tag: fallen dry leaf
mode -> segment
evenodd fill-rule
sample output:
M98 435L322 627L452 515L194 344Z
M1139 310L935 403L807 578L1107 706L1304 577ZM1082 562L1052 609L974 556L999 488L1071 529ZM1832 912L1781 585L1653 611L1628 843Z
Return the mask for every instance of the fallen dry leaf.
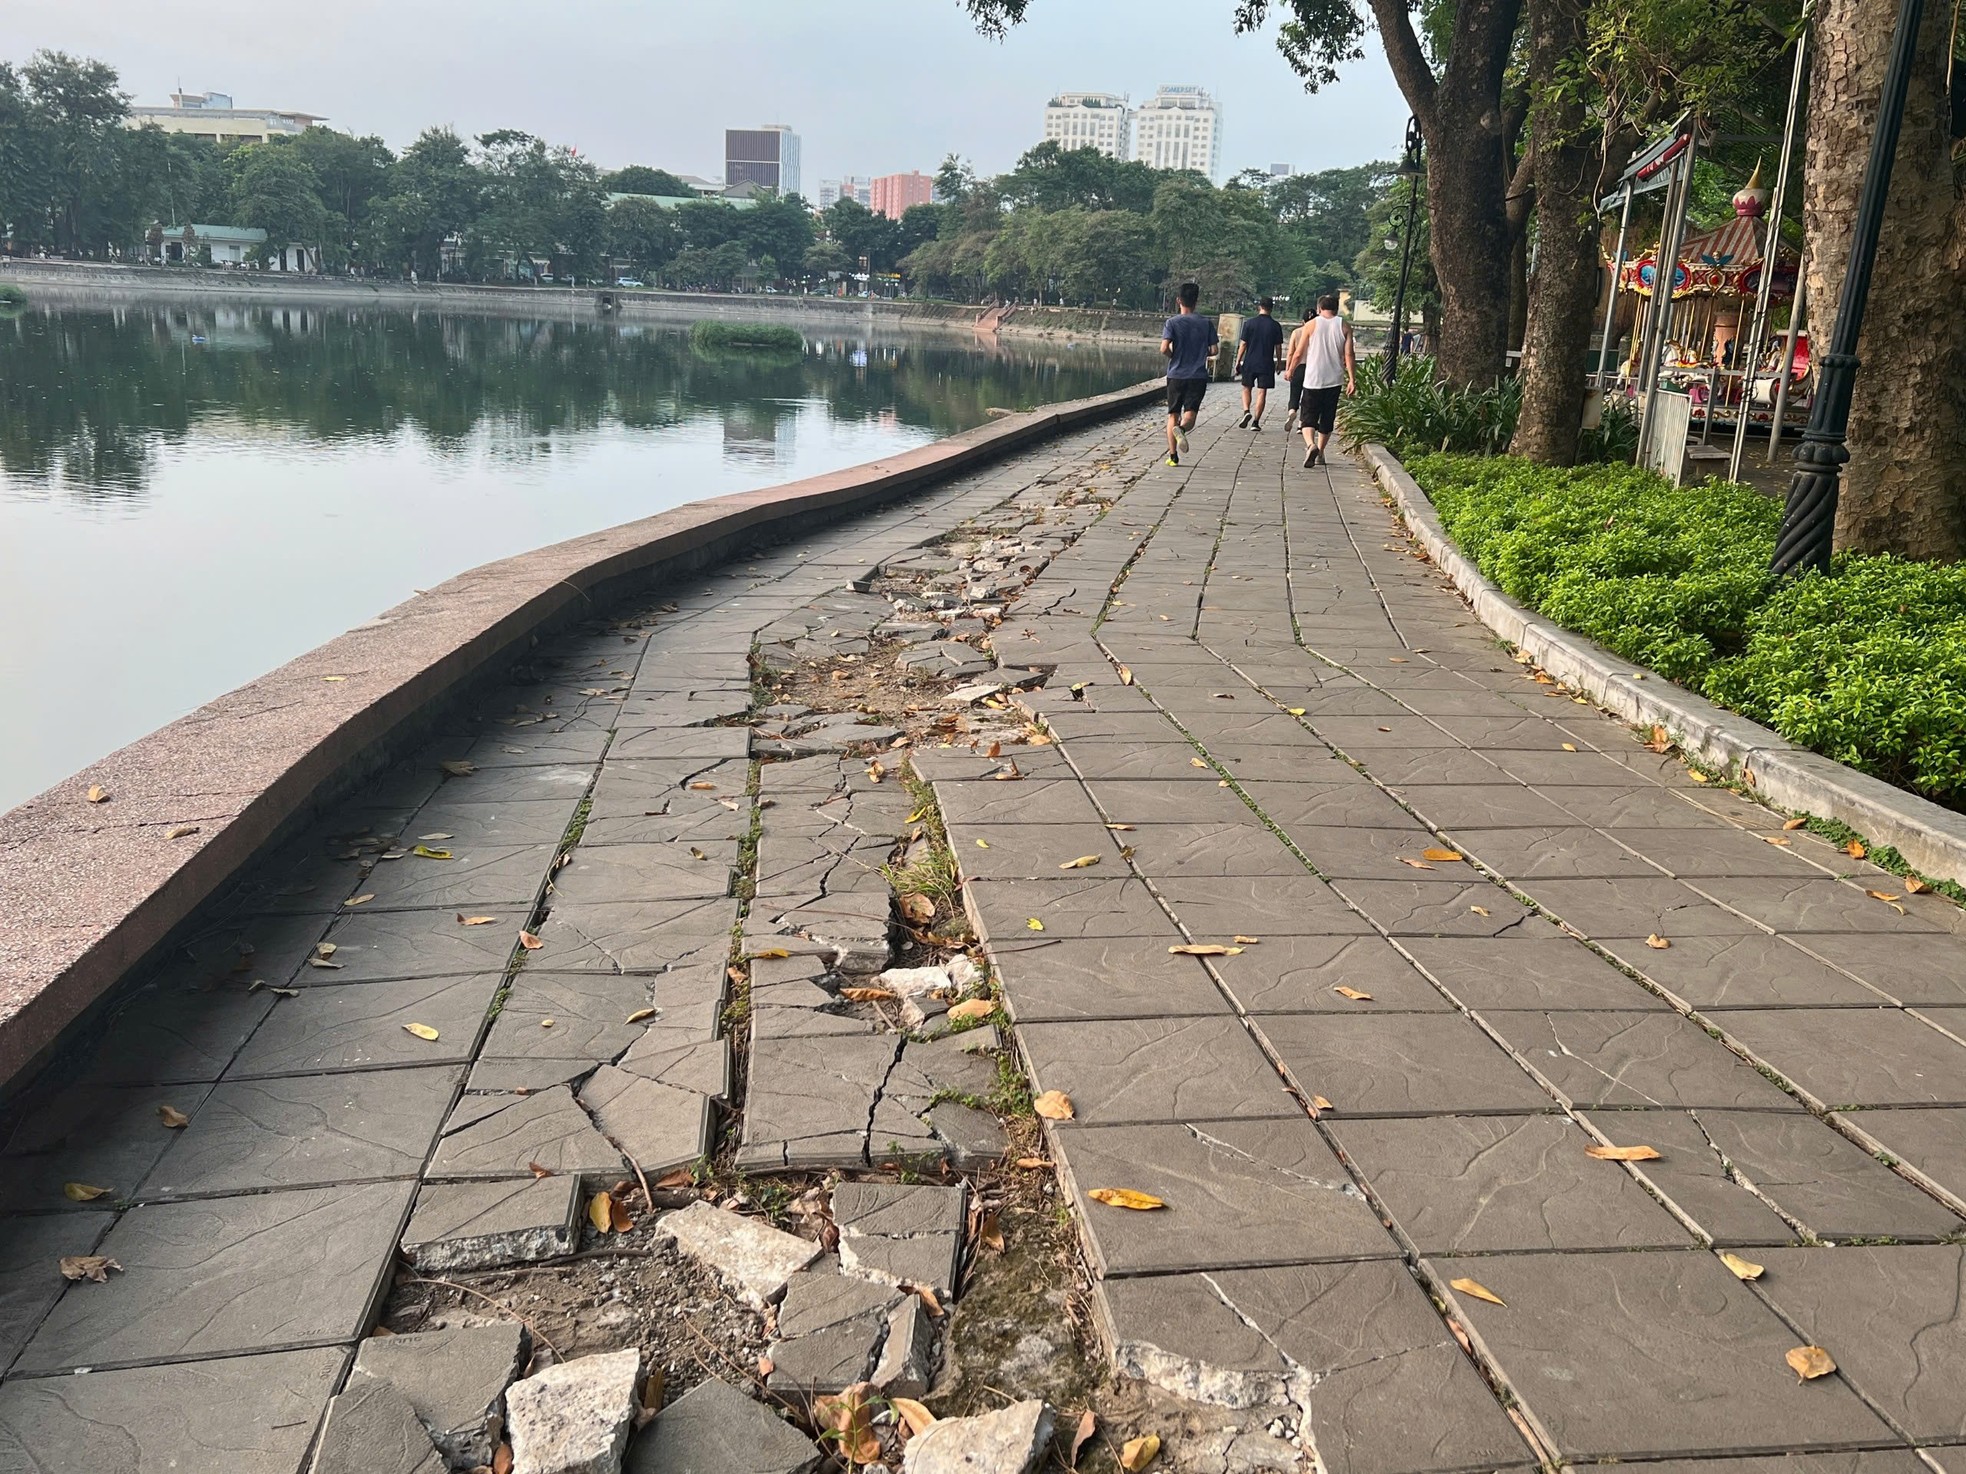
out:
M1133 832L1137 829L1136 825L1128 823L1109 823L1104 826L1110 831L1121 832Z
M86 791L86 801L92 804L101 804L109 800L110 795L108 791L100 785L93 785Z
M65 1279L72 1281L90 1281L105 1284L109 1271L122 1272L122 1266L115 1259L99 1255L63 1256L59 1261L59 1271Z
M1130 686L1133 682L1133 675L1129 668L1124 665L1118 666L1118 676L1121 683Z
M707 781L697 781L686 785L691 791L714 791L718 785Z
M844 987L839 990L841 998L854 1002L872 1002L893 1000L896 996L891 990L875 987Z
M1018 1158L1015 1164L1018 1168L1025 1170L1040 1170L1052 1168L1053 1164L1049 1159L1037 1157Z
M906 1397L892 1396L887 1399L888 1405L907 1428L910 1436L918 1436L937 1421L934 1414L920 1402Z
M1751 1281L1759 1278L1764 1272L1764 1267L1723 1249L1719 1254L1722 1263L1738 1278L1744 1281Z
M1661 1153L1649 1145L1613 1146L1591 1144L1585 1148L1585 1154L1593 1159L1621 1162L1655 1160L1661 1158Z
M447 760L439 763L440 769L450 776L467 776L473 774L476 770L475 764L462 760Z
M1074 1118L1075 1112L1072 1101L1066 1094L1057 1090L1047 1090L1033 1099L1033 1109L1037 1115L1049 1120L1069 1120Z
M1321 1095L1312 1095L1311 1104L1315 1110L1329 1110L1334 1108L1332 1102Z
M539 1026L543 1029L550 1029L556 1026L556 1018L548 1017L541 1020Z
M520 945L528 951L541 949L544 945L543 940L535 934L526 930L520 930L518 938Z
M1805 828L1809 821L1806 816L1797 816L1789 819L1782 826L1784 830L1792 831Z
M935 920L936 906L933 899L921 893L912 893L899 897L897 905L904 919L917 925L925 925Z
M160 1105L157 1109L158 1116L163 1125L171 1129L181 1129L189 1125L189 1117L170 1105Z
M1852 858L1863 859L1867 854L1867 848L1860 840L1853 838L1842 847L1844 853Z
M417 844L411 849L411 854L417 857L435 860L449 860L455 858L449 849L434 848L421 844Z
M1828 1352L1819 1346L1806 1345L1791 1349L1785 1356L1786 1363L1797 1372L1799 1380L1804 1381L1820 1378L1837 1370L1836 1364Z
M534 1176L536 1180L546 1178L555 1175L555 1170L535 1160L530 1160L527 1165L528 1169Z
M1575 752L1578 750L1574 744L1566 742L1561 744L1562 750L1568 752Z
M1435 868L1426 862L1405 857L1398 857L1401 863L1415 869L1431 871Z
M1097 1421L1094 1411L1089 1408L1080 1415L1069 1449L1067 1462L1069 1468L1076 1468L1077 1461L1084 1444L1096 1433Z
M465 916L460 913L456 918L459 924L469 927L484 925L494 923L497 918L493 916L483 915Z
M1068 870L1093 866L1100 863L1101 857L1097 855L1084 855L1062 863L1057 867L1062 870Z
M200 832L200 827L195 825L179 825L172 828L168 833L167 838L173 840L194 835Z
M491 1468L493 1474L511 1474L514 1462L514 1455L510 1442L501 1442L495 1451Z
M1487 917L1493 915L1488 909L1482 906L1476 904L1469 907L1471 913Z
M1044 923L1038 918L1032 917L1027 919L1026 928L1031 931L1040 932L1045 930Z
M959 1003L950 1008L947 1015L949 1019L960 1022L965 1021L986 1019L994 1013L996 1006L993 1000L978 998Z
M1181 944L1169 946L1168 950L1171 955L1206 956L1240 955L1243 947L1218 944Z
M625 1023L631 1024L643 1021L655 1016L658 1010L653 1007L644 1007L634 1011L625 1019Z
M1668 939L1655 933L1649 934L1645 941L1648 947L1657 950L1665 950L1670 948L1672 944Z
M428 1041L437 1041L440 1036L439 1030L429 1025L415 1022L411 1022L403 1025L404 1030L421 1039Z
M593 1194L588 1205L587 1216L589 1222L598 1233L610 1233L613 1219L613 1198L610 1192L603 1190Z
M1120 1467L1128 1474L1138 1474L1152 1464L1160 1451L1161 1441L1157 1434L1149 1433L1126 1442L1123 1446L1119 1460Z
M1167 1207L1163 1200L1148 1194L1125 1188L1101 1188L1088 1191L1087 1196L1095 1201L1114 1207L1138 1211L1150 1211Z
M789 950L782 948L762 948L750 954L751 960L770 959L782 959L791 957Z
M1286 713L1295 717L1303 717L1306 713L1307 709L1302 707L1290 707L1285 709Z
M1450 1280L1450 1287L1479 1300L1506 1307L1506 1302L1475 1280L1463 1277Z
M1372 1001L1374 995L1345 985L1334 985L1332 991L1349 1000L1356 1001Z
M78 1202L92 1201L107 1195L112 1189L76 1182L64 1183L62 1190L64 1197L71 1201Z
M973 841L976 847L987 849L991 847L987 841L981 838L977 838Z
M1929 891L1933 888L1926 882L1915 875L1907 875L1904 881L1905 890L1912 894L1921 894Z
M1205 768L1209 766L1205 760L1198 757L1190 758L1190 765L1197 768Z
M825 1430L821 1440L834 1442L841 1456L855 1464L871 1464L879 1459L881 1452L879 1441L871 1426L872 1409L867 1399L873 1387L865 1382L848 1387L838 1396L820 1397L812 1403L815 1421Z
M1451 849L1435 847L1423 850L1422 858L1428 861L1439 862L1454 862L1463 860L1464 856L1459 852Z
M375 893L363 893L346 899L343 903L344 906L353 907L365 904L375 899Z
M1704 784L1708 783L1712 780L1705 774L1696 769L1689 768L1688 773L1689 778L1694 782L1700 784Z

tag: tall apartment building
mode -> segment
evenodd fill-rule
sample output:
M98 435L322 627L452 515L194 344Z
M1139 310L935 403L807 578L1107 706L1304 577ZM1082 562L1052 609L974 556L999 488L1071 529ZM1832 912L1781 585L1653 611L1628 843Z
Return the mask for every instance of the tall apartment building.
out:
M1054 95L1047 104L1044 113L1044 140L1058 142L1066 150L1091 147L1117 160L1129 157L1130 115L1127 98L1122 95L1091 92L1067 92Z
M898 173L874 178L871 183L871 210L898 222L910 207L931 203L934 184L933 178L916 170L905 174Z
M821 179L818 184L817 207L824 210L843 198L851 199L873 210L873 180L866 176L847 176L840 179Z
M1213 180L1219 175L1221 146L1221 109L1204 88L1190 85L1165 85L1134 111L1132 158L1158 169L1191 169Z
M747 184L776 191L782 197L800 192L800 138L788 125L768 124L756 129L726 129L725 164L725 186L726 190Z
M209 91L197 94L179 92L171 94L170 106L135 105L128 109L127 124L135 128L153 124L165 131L231 144L264 143L271 137L297 135L312 125L326 121L324 117L286 110L236 108L232 96Z

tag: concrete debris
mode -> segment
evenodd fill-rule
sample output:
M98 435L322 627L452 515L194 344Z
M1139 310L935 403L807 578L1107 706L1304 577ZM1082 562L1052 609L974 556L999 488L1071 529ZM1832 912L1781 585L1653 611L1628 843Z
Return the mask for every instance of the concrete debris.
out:
M444 1474L447 1465L408 1401L388 1383L366 1381L331 1399L310 1474Z
M920 1297L909 1293L889 1311L885 1339L881 1345L880 1356L869 1379L888 1395L918 1398L926 1394L933 1373L933 1331Z
M431 1439L453 1466L466 1469L491 1463L502 1424L503 1399L508 1386L518 1374L525 1351L526 1333L516 1322L495 1323L365 1339L358 1348L349 1388L371 1381L386 1383L409 1402Z
M698 1385L668 1407L633 1440L624 1465L626 1474L807 1474L820 1460L814 1443L762 1405L729 1384L713 1379Z
M909 1441L904 1458L903 1474L1024 1474L1033 1467L1050 1443L1053 1421L1052 1411L1043 1401L1031 1400L1016 1403L992 1414L941 1420Z
M702 1200L662 1217L655 1226L656 1235L673 1240L680 1249L717 1273L749 1306L761 1311L782 1294L791 1276L811 1263L820 1253L818 1245L733 1212L725 1212Z
M581 1182L569 1175L490 1183L428 1184L422 1188L401 1245L406 1256L423 1273L441 1273L540 1260L572 1252L576 1244Z
M513 1474L618 1474L637 1410L642 1353L633 1347L559 1363L511 1386L507 1395L509 1437L513 1451Z

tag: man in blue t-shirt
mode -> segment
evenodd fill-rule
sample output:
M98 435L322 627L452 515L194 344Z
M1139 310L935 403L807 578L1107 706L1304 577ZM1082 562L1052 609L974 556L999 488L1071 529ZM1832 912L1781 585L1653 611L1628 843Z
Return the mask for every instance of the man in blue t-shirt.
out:
M1199 295L1199 285L1188 281L1177 288L1177 315L1166 320L1161 351L1169 359L1166 379L1168 466L1179 465L1179 455L1188 449L1186 430L1193 428L1210 375L1210 361L1218 341L1214 320L1199 316L1195 310Z

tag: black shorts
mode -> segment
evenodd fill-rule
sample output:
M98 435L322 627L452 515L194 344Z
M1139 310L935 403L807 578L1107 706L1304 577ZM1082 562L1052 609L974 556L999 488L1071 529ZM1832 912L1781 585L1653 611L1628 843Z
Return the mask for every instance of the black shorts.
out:
M1294 412L1299 409L1304 389L1305 369L1302 364L1289 375L1289 409Z
M1247 389L1259 388L1269 390L1274 388L1276 380L1274 366L1259 369L1246 367L1240 373L1241 384Z
M1342 386L1334 385L1320 388L1306 387L1303 392L1300 410L1300 422L1303 427L1329 435L1333 430Z
M1173 416L1197 412L1202 404L1208 380L1204 378L1180 379L1169 377L1166 382L1166 392L1168 413Z

